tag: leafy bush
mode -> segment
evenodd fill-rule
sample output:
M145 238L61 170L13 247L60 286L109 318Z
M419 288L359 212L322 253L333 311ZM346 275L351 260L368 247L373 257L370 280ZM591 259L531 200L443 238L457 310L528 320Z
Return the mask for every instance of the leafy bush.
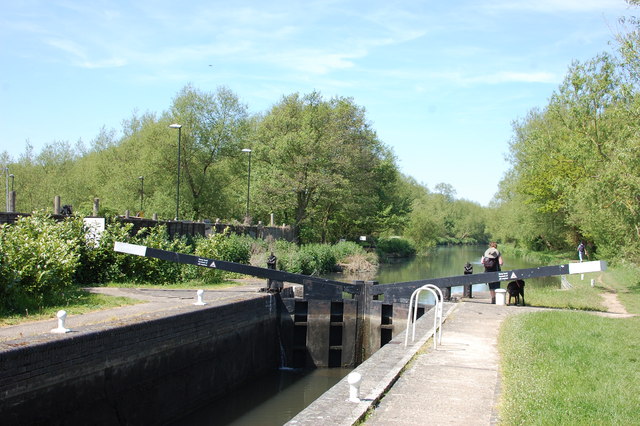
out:
M219 233L213 234L207 238L198 239L196 242L195 254L198 256L220 260L246 264L248 264L251 256L252 242L251 237L243 236L231 234L227 227L223 233ZM215 269L199 268L199 275L205 282L212 283L219 282L228 277L234 276L235 274Z
M332 248L334 255L338 262L339 262L348 257L352 256L366 253L365 251L358 243L350 241L341 241L334 245Z
M299 258L301 262L302 273L308 275L318 275L332 271L335 267L336 263L336 257L332 246L324 244L310 244L300 247Z
M119 222L108 223L98 243L89 241L82 253L82 260L76 274L76 282L83 284L97 284L107 282L125 282L166 284L182 281L189 271L187 265L156 259L114 252L114 242L123 242L151 247L163 250L185 253L193 252L184 238L170 240L166 226L159 226L140 229L135 235L131 235L132 225Z
M396 237L389 238L381 238L377 241L376 250L380 256L409 257L416 255L416 249L411 242L405 239Z
M84 236L81 224L76 218L70 218L60 222L55 221L46 213L35 213L31 216L20 217L14 225L4 226L0 229L0 251L3 258L2 265L4 278L1 284L2 305L6 309L17 309L30 301L29 305L35 307L54 302L63 298L64 291L74 286L74 275L80 259L81 246L84 242Z
M157 259L123 254L122 256L128 256L126 268L122 270L129 281L144 283L153 283L160 284L175 283L182 280L184 265L180 263ZM170 239L167 230L166 226L157 226L148 228L142 228L135 237L132 238L132 243L167 251L186 253L190 253L191 251L185 240L180 238Z
M127 281L127 273L130 269L129 264L134 261L133 256L115 252L113 248L116 241L123 242L134 243L131 236L132 224L124 224L116 222L106 224L105 229L98 242L92 240L87 242L86 248L82 252L82 258L78 269L76 272L76 281L80 284L98 284L112 281L117 282Z

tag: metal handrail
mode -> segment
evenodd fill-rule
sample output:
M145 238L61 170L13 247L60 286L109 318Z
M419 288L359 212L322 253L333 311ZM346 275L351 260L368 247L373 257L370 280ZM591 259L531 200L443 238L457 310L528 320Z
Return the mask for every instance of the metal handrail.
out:
M432 288L436 290L440 297L440 304L436 303L437 310L437 314L439 318L438 337L438 344L441 344L442 336L442 320L443 314L444 296L440 288L432 284L426 284L424 287Z
M442 311L439 305L443 303L443 298L442 302L438 299L438 295L429 283L415 290L412 294L410 298L409 308L407 320L407 326L405 336L405 348L408 342L409 327L411 323L411 312L413 308L413 323L412 342L415 341L415 324L417 319L418 299L420 292L424 291L428 291L433 294L435 300L434 313L434 349L437 349L438 340L436 335L438 328L438 313ZM414 300L416 301L414 309Z

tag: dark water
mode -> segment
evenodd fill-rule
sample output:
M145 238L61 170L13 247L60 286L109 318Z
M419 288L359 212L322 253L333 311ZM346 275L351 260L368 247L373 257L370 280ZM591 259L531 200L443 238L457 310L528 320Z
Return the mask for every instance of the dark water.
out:
M180 420L176 425L231 425L236 426L281 425L287 422L349 373L352 369L336 368L322 368L324 369L308 370L282 369L256 380L197 412Z
M302 370L282 369L255 381L176 423L182 425L283 425L341 379L349 373L350 369L331 369ZM473 263L475 274L485 271L479 261L486 246L454 246L436 248L429 256L382 264L376 277L346 277L334 274L330 278L348 282L358 279L372 279L382 284L461 275L466 262ZM541 266L516 258L509 258L505 256L503 270L527 268ZM559 277L551 277L526 281L528 286L559 286ZM489 290L485 284L473 285L473 291L484 291ZM462 292L462 287L452 288L452 293ZM425 302L429 304L427 292Z

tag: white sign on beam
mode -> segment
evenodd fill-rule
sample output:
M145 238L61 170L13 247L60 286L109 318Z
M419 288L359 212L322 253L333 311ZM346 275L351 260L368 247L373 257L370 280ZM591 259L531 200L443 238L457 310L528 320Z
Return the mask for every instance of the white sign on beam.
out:
M587 262L577 263L572 263L568 264L569 266L569 274L574 274L583 273L604 271L607 269L607 265L605 261L591 261Z
M141 256L146 256L146 251L147 247L145 246L126 243L120 242L115 242L114 247L114 251L118 252L136 255Z

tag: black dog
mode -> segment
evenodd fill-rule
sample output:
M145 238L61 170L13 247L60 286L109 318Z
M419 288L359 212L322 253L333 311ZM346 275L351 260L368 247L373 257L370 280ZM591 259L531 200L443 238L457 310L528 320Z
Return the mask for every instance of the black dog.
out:
M507 293L509 294L508 303L506 304L510 305L512 297L515 298L515 303L517 306L520 302L520 295L522 298L522 305L525 306L524 292L525 280L514 280L516 281L509 282L507 286Z

